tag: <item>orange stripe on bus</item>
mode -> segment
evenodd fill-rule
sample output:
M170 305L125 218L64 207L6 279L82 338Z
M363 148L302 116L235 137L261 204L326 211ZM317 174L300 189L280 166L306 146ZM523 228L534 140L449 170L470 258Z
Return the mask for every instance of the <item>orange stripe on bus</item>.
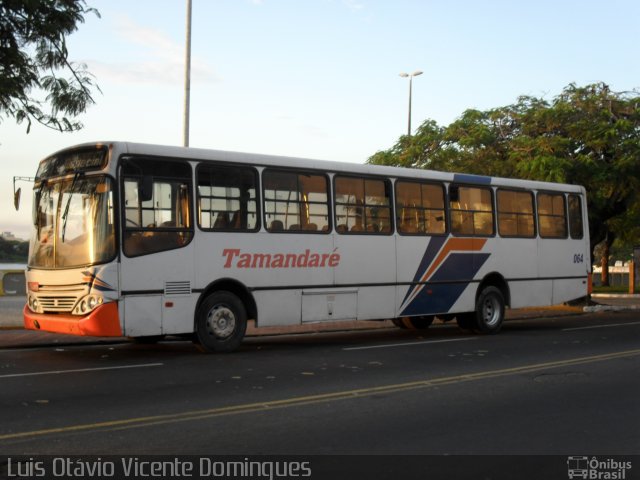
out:
M487 239L481 238L450 238L445 244L436 258L432 263L420 280L420 282L425 282L430 277L446 258L451 251L478 251L482 249L486 243ZM425 285L419 285L404 303L407 304L411 303L422 290Z
M478 251L482 249L486 242L486 239L472 238L451 238L445 245L438 256L424 275L421 280L423 283L438 268L451 251Z

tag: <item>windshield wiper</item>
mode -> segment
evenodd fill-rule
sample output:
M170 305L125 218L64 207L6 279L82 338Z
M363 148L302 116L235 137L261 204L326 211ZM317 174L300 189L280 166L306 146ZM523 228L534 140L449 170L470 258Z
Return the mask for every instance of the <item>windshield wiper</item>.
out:
M69 195L62 218L63 222L61 235L61 239L62 243L64 243L67 221L70 204L74 189L77 179L81 176L82 172L77 171L74 176L69 190Z

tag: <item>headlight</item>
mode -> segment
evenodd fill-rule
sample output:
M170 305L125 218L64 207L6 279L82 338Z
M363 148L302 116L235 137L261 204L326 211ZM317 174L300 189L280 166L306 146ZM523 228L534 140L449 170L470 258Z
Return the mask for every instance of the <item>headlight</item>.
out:
M72 313L75 315L84 315L90 312L103 303L103 297L96 295L87 295L80 300L76 305Z
M36 297L32 296L28 296L28 305L31 310L36 313L40 313L39 310L39 303Z

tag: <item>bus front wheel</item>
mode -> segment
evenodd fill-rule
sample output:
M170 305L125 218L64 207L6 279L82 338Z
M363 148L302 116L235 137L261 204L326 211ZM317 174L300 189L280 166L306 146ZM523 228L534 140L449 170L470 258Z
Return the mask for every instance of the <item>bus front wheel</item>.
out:
M247 315L245 307L241 300L231 292L220 291L212 294L205 298L197 311L195 324L197 344L200 350L206 353L229 352L236 350L242 342L247 328Z

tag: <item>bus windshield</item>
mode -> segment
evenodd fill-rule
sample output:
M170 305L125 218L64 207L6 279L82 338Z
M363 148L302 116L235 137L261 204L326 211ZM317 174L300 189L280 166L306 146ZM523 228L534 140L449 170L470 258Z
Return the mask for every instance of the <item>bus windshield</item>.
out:
M43 181L34 191L34 217L35 231L30 243L29 266L44 268L71 268L107 262L115 256L114 208L112 182L110 178L105 176L96 176L86 177L77 172L74 177L56 181Z

